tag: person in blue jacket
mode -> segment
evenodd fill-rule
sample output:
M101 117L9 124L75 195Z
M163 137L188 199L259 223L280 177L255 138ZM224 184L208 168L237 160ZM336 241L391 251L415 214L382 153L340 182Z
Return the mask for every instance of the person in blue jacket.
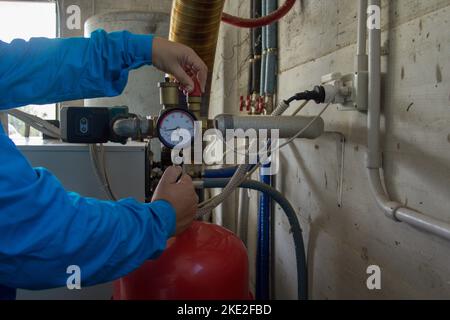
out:
M80 266L81 273L81 286L88 286L110 281L128 274L149 259L157 257L165 249L167 239L187 228L194 218L198 200L192 181L188 175L181 175L181 168L173 167L167 170L162 178L151 203L140 203L133 199L126 199L115 202L87 198L65 190L58 180L45 168L32 168L5 133L0 124L0 299L14 299L16 288L36 290L65 286L68 278L67 268L72 265ZM130 70L151 64L162 71L174 75L184 90L191 91L195 88L193 81L186 71L197 73L203 91L206 82L207 68L193 50L183 45L149 35L136 35L126 31L110 33L98 30L88 38L49 39L43 38L34 38L29 41L15 40L9 44L0 41L0 111L30 104L44 104L69 100L119 95L126 85Z

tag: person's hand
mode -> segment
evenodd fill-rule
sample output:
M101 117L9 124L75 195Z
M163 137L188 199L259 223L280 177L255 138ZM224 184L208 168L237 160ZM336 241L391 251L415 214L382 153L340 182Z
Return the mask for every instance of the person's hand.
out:
M196 193L191 177L185 174L181 175L183 170L178 166L172 166L165 171L153 195L152 201L161 200L166 200L173 206L176 212L176 235L178 235L189 227L195 216L199 199Z
M180 87L187 92L192 92L194 89L194 82L189 74L197 75L201 88L202 92L205 91L208 69L206 65L192 49L184 45L163 39L164 38L154 37L153 42L152 57L153 65L160 70L166 73L173 75L180 84Z

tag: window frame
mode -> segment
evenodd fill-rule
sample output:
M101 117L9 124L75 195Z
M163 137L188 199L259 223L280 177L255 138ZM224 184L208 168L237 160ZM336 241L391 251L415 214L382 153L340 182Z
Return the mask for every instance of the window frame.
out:
M11 3L15 2L23 4L30 3L30 4L37 3L43 3L54 4L55 10L55 22L54 20L55 27L55 31L54 38L61 38L60 15L60 5L58 0L39 0L33 1L27 0L21 1L23 0L6 0L1 2L6 2ZM57 102L53 104L55 109L54 112L55 116L55 120L59 120L60 116L61 102ZM8 135L9 119L8 121L9 115L6 113L2 113L0 116L2 116L0 120L4 119L7 125L4 132ZM30 126L26 125L24 138L29 138ZM4 125L2 122L0 125ZM6 115L6 120L5 118Z

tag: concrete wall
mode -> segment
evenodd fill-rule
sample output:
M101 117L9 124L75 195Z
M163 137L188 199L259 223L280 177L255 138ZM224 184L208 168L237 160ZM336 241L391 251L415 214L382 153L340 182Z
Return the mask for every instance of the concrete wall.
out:
M282 169L277 178L277 186L288 198L296 209L304 231L308 249L311 299L450 298L450 243L386 219L377 208L370 194L364 168L366 115L353 112L341 112L332 107L326 114L327 131L340 132L346 136L342 206L338 208L338 184L340 173L342 146L338 135L330 133L315 141L298 141L282 153ZM386 118L385 127L384 161L387 188L395 199L450 223L450 128L449 77L450 73L449 0L383 0L383 37L389 54L383 57L383 68L386 73L383 107ZM286 97L298 91L308 89L319 82L322 75L336 71L347 73L352 71L356 34L356 0L299 0L294 9L279 25L280 47L279 97ZM223 25L220 34L211 104L211 116L223 112L238 112L239 95L246 93L247 66L249 31ZM275 276L274 297L293 299L296 291L295 262L289 225L277 207L275 226ZM169 12L171 1L61 0L62 11L69 4L81 4L83 19L91 15L108 11L153 9ZM382 291L369 291L366 287L366 267L373 264L380 265L382 272ZM251 210L249 235L250 261L254 264L256 194L251 192ZM226 12L248 16L250 0L227 1ZM236 221L224 214L222 221L232 229ZM303 114L317 114L318 108L312 103ZM83 31L71 31L63 29L63 36L82 35ZM223 212L231 212L234 206L229 204Z
M299 141L282 151L282 168L276 179L277 188L285 194L297 210L307 244L310 279L310 294L312 299L360 299L405 298L450 299L450 243L388 219L378 210L368 188L365 167L366 115L355 112L342 112L333 107L325 115L327 134L315 141ZM450 23L450 0L387 0L382 2L383 36L388 54L382 58L385 76L383 97L384 121L384 164L387 188L394 199L425 212L431 216L450 222L450 101ZM351 73L353 69L356 35L357 0L303 0L297 2L293 11L279 25L280 46L279 97L284 98L319 83L322 75L332 72ZM246 60L248 53L248 31L224 25L221 30L217 58L211 116L224 111L238 114L238 96L246 93ZM274 298L296 298L296 281L293 245L288 223L280 209L276 207L275 236L275 275ZM370 265L379 265L382 272L382 291L369 291L366 286L366 268ZM343 204L338 207L338 190L342 149L339 135L330 132L340 132L346 136L343 178ZM226 11L248 17L248 0L227 1ZM254 253L255 233L256 194L252 194L251 227L249 237L249 247ZM311 115L316 114L320 108L312 104L302 113Z

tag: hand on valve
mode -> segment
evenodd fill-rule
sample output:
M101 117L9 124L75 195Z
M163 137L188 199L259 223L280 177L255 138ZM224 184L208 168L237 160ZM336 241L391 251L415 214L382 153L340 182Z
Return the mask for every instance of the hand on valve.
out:
M188 228L194 219L196 213L199 200L194 187L191 177L185 174L182 174L182 169L178 166L172 166L165 171L157 187L151 201L162 200L168 201L174 208L176 212L176 236Z
M202 93L204 92L206 84L208 69L205 64L192 49L184 45L163 39L164 38L155 37L153 41L152 57L153 65L160 70L174 76L180 84L181 89L190 93L194 90L195 85L191 75L196 75L199 81Z

